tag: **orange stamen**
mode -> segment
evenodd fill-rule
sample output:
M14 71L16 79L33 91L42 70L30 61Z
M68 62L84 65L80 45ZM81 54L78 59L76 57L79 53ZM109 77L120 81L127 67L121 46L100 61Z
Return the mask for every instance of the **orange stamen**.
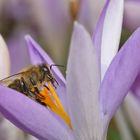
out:
M64 120L68 126L72 129L71 121L69 116L68 115L65 111L59 99L59 97L58 97L50 83L48 83L48 85L49 91L45 86L44 88L40 93L40 95L44 97L44 99L41 99L41 102L46 104L50 109L52 111L57 114L60 118Z

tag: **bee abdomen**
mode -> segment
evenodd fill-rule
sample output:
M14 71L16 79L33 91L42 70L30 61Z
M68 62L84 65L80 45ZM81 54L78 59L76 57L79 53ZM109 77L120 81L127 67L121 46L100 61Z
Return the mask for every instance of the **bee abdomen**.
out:
M22 92L20 81L21 80L17 79L15 80L10 84L7 86L10 88L16 90L20 92Z

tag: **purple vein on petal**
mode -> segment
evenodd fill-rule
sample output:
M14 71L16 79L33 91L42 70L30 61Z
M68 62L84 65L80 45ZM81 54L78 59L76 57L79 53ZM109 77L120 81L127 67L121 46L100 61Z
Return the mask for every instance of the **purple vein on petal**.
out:
M0 110L5 117L17 126L23 130L37 137L38 138L45 140L49 139L54 140L62 139L63 140L69 139L71 136L71 135L65 127L62 127L65 125L61 125L61 124L56 118L54 114L50 112L47 108L42 106L28 98L29 97L24 96L18 92L16 91L0 85Z
M136 78L140 70L140 27L139 30L138 28L124 45L112 62L108 70L107 71L102 83L100 91L100 97L101 107L104 119L108 122L111 118L119 106L122 102L124 98L130 89ZM106 126L108 124L105 124L105 128Z

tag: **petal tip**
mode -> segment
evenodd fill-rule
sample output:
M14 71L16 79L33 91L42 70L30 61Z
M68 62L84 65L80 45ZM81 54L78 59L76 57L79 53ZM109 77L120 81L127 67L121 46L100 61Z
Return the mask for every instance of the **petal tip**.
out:
M81 24L77 21L75 21L74 24L74 29L76 29L83 30L84 28L82 24Z
M4 39L0 33L0 47L7 47L6 43L5 43Z
M25 41L27 41L27 42L31 40L32 40L32 39L31 35L28 34L24 36Z

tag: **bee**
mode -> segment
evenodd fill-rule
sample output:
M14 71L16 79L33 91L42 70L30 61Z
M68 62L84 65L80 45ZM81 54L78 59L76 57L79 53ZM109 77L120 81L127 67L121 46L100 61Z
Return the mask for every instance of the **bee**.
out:
M58 83L54 77L51 71L51 66L52 68L53 64L49 66L50 65L44 64L39 64L41 65L36 65L32 66L21 72L11 76L4 79L0 80L0 84L4 85L21 93L38 102L43 105L48 105L42 100L45 98L44 96L40 94L42 89L45 88L49 91L50 90L48 86L47 87L47 83L50 83L56 90Z
M11 76L4 79L0 80L0 84L4 85L19 92L40 104L44 106L49 108L52 112L56 113L60 118L64 120L69 127L72 128L71 121L68 115L65 111L58 96L55 92L55 90L59 84L53 75L51 71L52 66L62 66L53 64L49 66L50 65L44 64L39 64L41 65L36 65L32 66L21 72Z

